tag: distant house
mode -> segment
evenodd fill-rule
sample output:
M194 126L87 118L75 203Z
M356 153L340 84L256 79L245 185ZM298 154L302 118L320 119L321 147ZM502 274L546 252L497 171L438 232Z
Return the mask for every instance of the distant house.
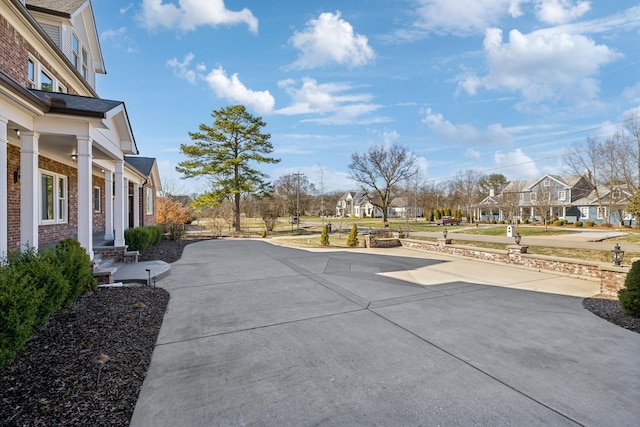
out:
M336 205L336 217L353 217L357 218L370 217L382 217L382 213L381 210L373 205L369 196L365 192L350 191L341 196Z
M591 221L597 224L606 222L615 223L626 221L630 225L634 220L624 209L628 204L633 192L624 187L620 186L614 188L598 187L600 204L594 188L587 176L580 174L558 175L548 174L538 179L532 180L513 180L497 195L492 193L476 206L476 216L482 221L518 220L541 221L546 217L551 220L558 219L564 219L571 223L578 221Z
M414 203L407 197L397 197L392 199L389 206L387 210L387 216L394 218L405 218L408 216L412 218L424 216L424 212L422 207L418 206Z
M10 250L42 247L70 237L76 238L92 258L94 236L111 242L118 247L125 247L124 230L129 227L153 223L155 191L161 187L154 159L140 157L124 102L99 98L95 88L96 74L106 74L91 0L0 0L0 136L0 257Z

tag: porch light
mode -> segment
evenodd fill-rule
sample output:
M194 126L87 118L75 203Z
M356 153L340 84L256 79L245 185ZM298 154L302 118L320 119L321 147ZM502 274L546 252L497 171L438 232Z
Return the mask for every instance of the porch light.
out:
M620 248L619 244L616 243L616 244L613 250L611 250L611 255L615 266L620 266L623 260L625 252Z
M74 162L77 160L77 156L76 154L72 154L71 157Z
M17 184L19 182L20 178L20 166L18 166L13 172L13 180L14 184Z
M516 233L514 237L515 237L515 241L518 246L520 245L521 239L521 235L518 233Z
M446 240L448 232L448 231L445 227L443 230L443 236Z

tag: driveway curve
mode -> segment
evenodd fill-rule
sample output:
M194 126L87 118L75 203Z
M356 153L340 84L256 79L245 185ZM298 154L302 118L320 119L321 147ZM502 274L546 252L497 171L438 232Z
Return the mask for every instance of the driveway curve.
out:
M598 293L598 283L510 266L399 248L383 250L304 250L277 246L262 240L208 240L187 246L180 261L172 264L172 275L158 282L171 296L147 375L130 426L219 426L242 425L302 426L401 425L551 425L636 426L640 424L640 335L610 324L582 308L582 298Z

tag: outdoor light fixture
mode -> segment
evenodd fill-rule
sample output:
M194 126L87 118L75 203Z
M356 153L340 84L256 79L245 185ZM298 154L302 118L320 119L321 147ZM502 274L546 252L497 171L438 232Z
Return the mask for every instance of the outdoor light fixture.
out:
M19 166L14 170L13 175L13 180L14 184L17 184L19 182L20 178L20 166Z
M443 236L446 240L448 232L446 228L444 228L443 231Z
M517 234L513 237L515 237L515 241L517 245L520 245L521 239L521 235L519 233L515 233Z
M74 162L77 160L77 156L76 154L72 154L71 157Z
M619 244L616 243L616 244L613 250L611 250L611 255L615 266L620 266L623 260L625 252L620 248Z

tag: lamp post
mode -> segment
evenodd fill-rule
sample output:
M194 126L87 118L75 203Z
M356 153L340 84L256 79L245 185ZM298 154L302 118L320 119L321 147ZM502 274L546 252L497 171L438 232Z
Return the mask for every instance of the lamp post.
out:
M448 232L446 228L444 228L443 231L443 236L446 240Z
M619 244L616 243L616 244L613 250L611 250L611 255L615 266L620 266L623 260L625 252L620 248Z
M518 246L520 245L521 239L521 235L518 233L516 233L514 237L515 237L515 241Z

